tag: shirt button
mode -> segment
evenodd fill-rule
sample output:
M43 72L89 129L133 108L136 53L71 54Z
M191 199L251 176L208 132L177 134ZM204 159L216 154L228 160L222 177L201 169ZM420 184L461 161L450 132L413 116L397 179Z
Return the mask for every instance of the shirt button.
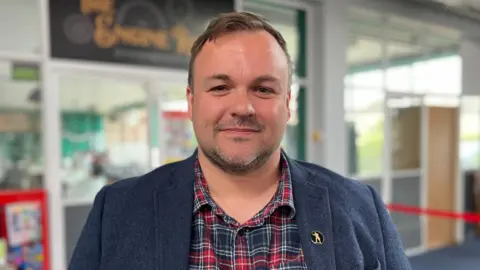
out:
M238 230L237 235L241 237L244 236L246 229L242 228Z

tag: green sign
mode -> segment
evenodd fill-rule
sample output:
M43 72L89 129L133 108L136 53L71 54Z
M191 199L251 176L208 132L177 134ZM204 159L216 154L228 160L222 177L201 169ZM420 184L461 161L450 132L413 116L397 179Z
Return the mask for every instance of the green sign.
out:
M24 63L13 63L12 68L12 72L11 72L13 81L14 80L31 81L38 81L40 76L39 72L39 68L38 65L34 64Z

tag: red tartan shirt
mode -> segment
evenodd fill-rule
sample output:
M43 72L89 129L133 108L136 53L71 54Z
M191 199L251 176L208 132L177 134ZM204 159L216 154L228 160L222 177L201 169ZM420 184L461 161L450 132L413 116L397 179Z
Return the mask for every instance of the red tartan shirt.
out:
M202 173L198 160L195 164L195 171L196 177L194 185L194 214L192 226L190 254L189 259L189 269L194 270L218 269L253 270L271 270L306 269L298 231L295 219L295 213L289 167L286 160L282 155L281 164L281 177L278 189L271 201L258 213L244 224L240 224L221 209L212 199L209 193L206 181Z

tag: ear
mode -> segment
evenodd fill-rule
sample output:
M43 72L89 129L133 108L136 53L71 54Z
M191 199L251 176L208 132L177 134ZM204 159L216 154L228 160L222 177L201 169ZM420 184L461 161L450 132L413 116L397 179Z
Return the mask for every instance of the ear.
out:
M193 100L193 90L190 85L186 89L186 95L188 106L188 115L190 120L193 121Z

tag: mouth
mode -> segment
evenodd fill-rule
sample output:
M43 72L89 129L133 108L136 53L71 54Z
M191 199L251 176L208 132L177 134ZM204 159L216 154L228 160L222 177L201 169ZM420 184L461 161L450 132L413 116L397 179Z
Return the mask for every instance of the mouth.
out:
M232 135L241 136L249 135L260 132L261 131L257 129L247 128L225 128L227 129L222 129L221 132L224 132Z

